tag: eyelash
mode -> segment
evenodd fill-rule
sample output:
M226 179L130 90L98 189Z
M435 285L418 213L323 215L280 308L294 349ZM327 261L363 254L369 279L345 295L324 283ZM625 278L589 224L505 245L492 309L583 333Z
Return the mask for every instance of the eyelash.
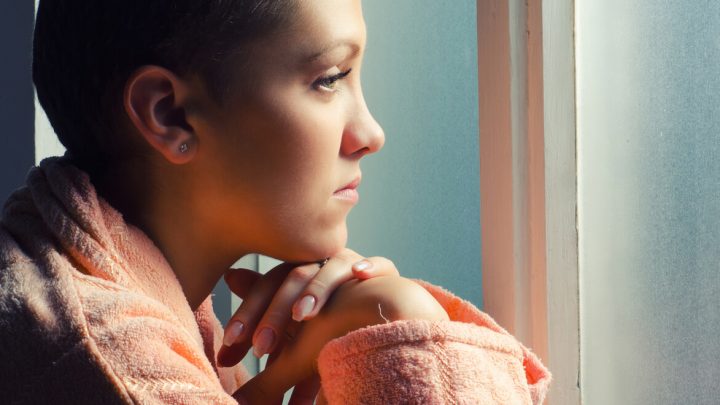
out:
M336 74L331 76L323 77L317 80L313 85L316 89L325 91L334 92L338 90L333 87L339 80L344 79L351 73L352 69L348 69L347 71Z

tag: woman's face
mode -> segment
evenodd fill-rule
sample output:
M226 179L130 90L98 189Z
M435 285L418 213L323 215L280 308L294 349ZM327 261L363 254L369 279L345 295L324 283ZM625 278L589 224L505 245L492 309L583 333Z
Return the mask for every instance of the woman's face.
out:
M299 0L299 10L294 24L276 35L256 41L251 48L247 65L241 69L240 84L222 106L209 102L199 104L201 114L188 119L197 135L197 154L192 164L196 165L201 191L196 202L206 207L204 220L216 225L218 241L229 251L256 252L287 261L313 261L329 256L343 248L347 239L346 216L356 202L351 191L338 192L361 177L360 161L363 156L378 151L384 143L384 132L368 111L360 86L360 71L366 36L360 0Z

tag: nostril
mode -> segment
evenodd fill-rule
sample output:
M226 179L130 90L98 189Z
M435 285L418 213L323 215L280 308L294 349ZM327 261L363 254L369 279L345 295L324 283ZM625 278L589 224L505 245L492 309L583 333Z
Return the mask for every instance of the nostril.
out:
M358 157L362 157L371 152L369 147L363 147L363 148L355 152L355 155Z

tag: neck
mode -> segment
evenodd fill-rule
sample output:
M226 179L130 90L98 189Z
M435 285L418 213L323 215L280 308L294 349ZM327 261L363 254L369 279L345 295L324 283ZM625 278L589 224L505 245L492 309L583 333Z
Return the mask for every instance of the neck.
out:
M235 261L244 255L236 250L222 246L217 231L213 229L211 221L203 220L202 210L203 204L193 203L199 200L189 193L194 189L189 180L191 176L163 175L163 171L180 169L176 167L148 170L136 169L141 166L136 164L104 173L93 180L99 194L124 216L125 221L141 229L155 244L162 252L176 276L193 312L208 297L219 280ZM184 181L174 181L169 179L181 179Z

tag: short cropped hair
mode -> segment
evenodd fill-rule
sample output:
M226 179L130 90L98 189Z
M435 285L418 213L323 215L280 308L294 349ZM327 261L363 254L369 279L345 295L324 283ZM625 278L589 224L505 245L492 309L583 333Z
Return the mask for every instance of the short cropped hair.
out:
M89 171L100 171L119 154L126 152L128 147L118 134L123 109L122 94L126 82L135 70L144 65L157 65L168 69L179 75L198 74L216 100L221 101L231 85L231 56L238 55L249 42L272 32L290 21L296 9L296 0L40 0L34 32L33 77L39 100L61 142L78 165Z

